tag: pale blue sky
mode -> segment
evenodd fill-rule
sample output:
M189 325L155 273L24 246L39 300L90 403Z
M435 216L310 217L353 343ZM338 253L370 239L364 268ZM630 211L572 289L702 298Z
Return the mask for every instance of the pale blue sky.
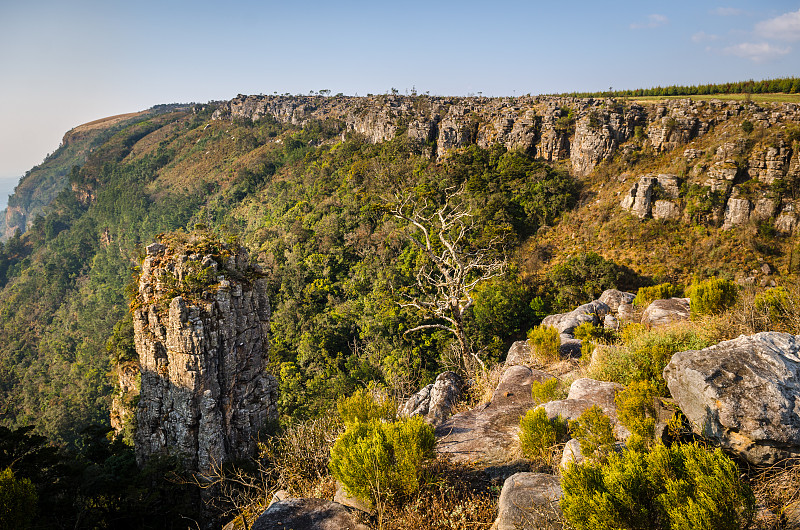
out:
M647 87L659 85L708 83L800 75L800 2L781 1L563 2L497 0L493 1L317 2L140 0L132 2L76 0L72 1L0 0L0 177L20 176L57 147L63 134L72 127L101 117L145 109L155 104L229 99L240 93L306 93L322 89L349 94L382 93L394 88L446 95L512 95Z

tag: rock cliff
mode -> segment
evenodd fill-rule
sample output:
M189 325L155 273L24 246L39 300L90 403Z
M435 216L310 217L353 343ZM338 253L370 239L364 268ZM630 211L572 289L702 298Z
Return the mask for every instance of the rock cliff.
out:
M137 460L140 464L155 454L180 454L188 469L205 471L230 459L243 458L255 450L255 436L267 421L276 417L277 383L267 372L270 306L260 268L251 264L245 249L219 242L202 232L190 235L178 234L147 247L147 255L142 265L134 311L135 343L141 374L134 440Z

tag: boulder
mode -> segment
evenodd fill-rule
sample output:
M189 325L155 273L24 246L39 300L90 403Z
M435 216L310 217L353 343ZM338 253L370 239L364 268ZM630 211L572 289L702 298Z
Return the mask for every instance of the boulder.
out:
M577 439L572 438L565 445L559 465L559 469L564 470L568 467L570 463L575 462L576 464L580 464L584 462L585 458L581 453L580 444Z
M615 398L617 392L623 389L623 385L616 383L601 381L585 378L574 380L571 386L567 398L563 400L552 401L542 405L548 417L552 420L558 416L571 421L576 420L587 410L595 405L599 406L611 421L614 432L615 438L624 442L630 435L630 431L618 420Z
M754 464L771 464L800 452L800 337L784 333L765 332L749 336L743 336L697 351L688 351L676 353L664 370L664 376L672 395L696 432L739 454Z
M561 333L560 338L561 343L559 347L559 354L563 357L579 358L582 354L582 340L576 339L571 335Z
M603 327L606 329L613 330L615 331L620 329L620 323L618 318L612 315L606 315L603 322Z
M610 312L609 306L600 300L597 300L580 306L574 310L568 313L550 315L544 318L542 322L542 326L553 326L561 333L572 334L575 328L584 323L589 322L597 326L606 314Z
M653 301L644 311L641 319L641 323L649 327L653 327L662 326L673 322L690 320L690 302L689 298L671 298Z
M636 318L636 314L634 306L630 303L625 304L620 304L618 307L617 315L620 321L627 322L633 322Z
M435 426L440 424L450 416L452 408L460 396L461 379L455 372L449 371L438 375L434 383L428 385L412 396L397 412L404 417L423 416L428 423Z
M506 366L511 366L524 364L531 360L530 343L526 340L514 342L510 348L505 362Z
M349 495L341 482L337 480L336 483L336 490L334 496L333 501L342 505L371 515L374 511L374 507L371 501L362 499Z
M491 530L554 530L563 528L562 517L559 501L563 494L558 477L547 474L526 472L514 474L505 480L498 503L498 517Z
M468 411L455 414L436 428L437 452L458 463L476 463L489 466L508 463L515 459L520 419L527 411L535 406L531 393L531 386L534 381L542 382L554 377L549 374L523 366L511 366L506 369L489 403Z
M603 292L599 298L598 301L603 303L608 306L609 310L614 313L618 312L619 308L621 304L632 304L635 294L614 289L608 289Z
M368 530L368 527L357 522L346 508L340 504L323 499L311 498L291 498L271 504L253 524L250 530L270 530L281 528L296 530Z

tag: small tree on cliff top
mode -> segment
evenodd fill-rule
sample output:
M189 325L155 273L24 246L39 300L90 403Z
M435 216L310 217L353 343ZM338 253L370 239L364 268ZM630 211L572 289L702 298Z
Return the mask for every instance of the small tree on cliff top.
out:
M452 333L457 340L462 370L466 368L467 361L471 356L485 370L484 363L473 349L465 331L465 319L474 302L472 294L477 285L484 281L505 274L506 259L499 259L495 247L502 241L501 237L489 238L488 244L481 248L471 248L468 237L475 232L474 218L464 196L464 190L451 188L445 191L445 200L439 208L432 207L426 198L419 198L409 194L402 197L395 196L395 200L389 207L389 212L394 216L407 222L409 238L425 257L416 272L417 289L413 294L401 293L405 299L400 306L416 308L425 319L439 322L422 324L406 331L405 334L428 329L440 329Z

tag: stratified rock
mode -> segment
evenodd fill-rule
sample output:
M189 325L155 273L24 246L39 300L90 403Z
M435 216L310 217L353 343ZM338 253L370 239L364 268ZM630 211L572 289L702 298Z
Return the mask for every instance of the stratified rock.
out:
M563 519L559 502L563 494L560 484L559 478L553 475L538 473L517 473L505 479L498 504L498 517L491 530L561 530L563 526Z
M735 226L740 226L744 225L749 221L751 209L751 204L748 199L736 198L731 198L727 201L722 229L729 229Z
M652 210L652 216L654 219L665 220L678 220L681 215L680 208L673 201L663 200L657 200L653 203Z
M404 417L422 416L429 423L435 426L439 425L449 417L454 406L460 395L461 378L455 372L449 371L438 375L434 383L428 385L415 394L399 409L398 413Z
M614 289L608 289L602 293L598 300L599 301L607 305L610 311L615 313L618 311L620 304L632 304L635 294Z
M510 348L505 361L506 366L511 366L525 364L531 360L531 351L529 342L526 340L514 342Z
M292 498L273 503L256 521L252 526L250 530L274 530L278 529L293 530L369 530L366 526L357 522L344 506L338 503L316 498Z
M436 451L458 463L476 463L487 465L506 463L514 459L520 418L531 408L535 406L531 393L531 386L534 381L541 382L554 378L549 374L523 366L511 366L506 369L489 403L474 409L456 414L437 427L435 432L438 440Z
M180 454L187 469L204 472L231 459L249 457L255 450L255 438L260 429L277 416L277 382L267 371L269 342L268 338L270 311L266 280L261 277L259 268L251 265L246 250L220 243L214 256L192 254L194 248L209 248L208 235L193 234L187 242L150 246L139 279L134 321L135 344L141 371L141 384L136 412L137 428L134 438L137 461L142 464L153 455Z
M754 464L771 464L787 457L800 455L800 337L784 333L766 332L726 341L702 350L676 353L664 371L664 376L671 393L696 432L740 454Z
M642 219L650 215L652 206L652 195L654 187L657 181L655 177L641 177L631 188L628 193L621 202L621 207Z
M690 302L689 298L671 298L669 299L655 300L644 311L641 319L641 323L649 327L653 327L662 326L673 322L689 320L690 316Z

